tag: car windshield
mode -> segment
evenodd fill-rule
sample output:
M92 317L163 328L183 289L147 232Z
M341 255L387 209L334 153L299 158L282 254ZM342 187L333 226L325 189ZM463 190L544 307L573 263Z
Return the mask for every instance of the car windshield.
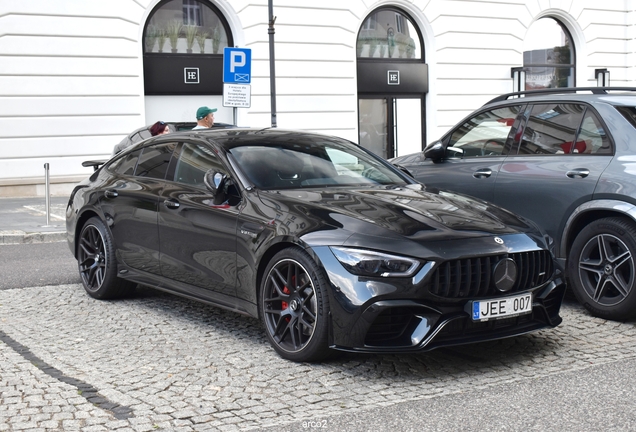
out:
M249 144L233 148L229 151L243 172L255 186L261 189L287 189L331 186L374 185L403 185L407 183L401 175L380 160L353 144L325 140L325 141L270 143Z

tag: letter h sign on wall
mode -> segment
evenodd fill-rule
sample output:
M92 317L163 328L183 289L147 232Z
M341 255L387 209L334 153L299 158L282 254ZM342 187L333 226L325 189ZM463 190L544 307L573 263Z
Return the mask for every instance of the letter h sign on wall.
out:
M390 85L399 85L400 83L399 74L399 70L391 70L387 71L387 84Z
M185 84L199 84L199 68L189 67L188 68L184 68L184 80Z

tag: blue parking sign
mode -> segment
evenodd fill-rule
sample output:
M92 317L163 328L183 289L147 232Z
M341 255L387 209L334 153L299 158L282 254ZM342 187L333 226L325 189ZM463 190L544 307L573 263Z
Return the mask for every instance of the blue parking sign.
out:
M251 82L251 49L247 48L240 48L224 47L223 68L223 83L248 84Z

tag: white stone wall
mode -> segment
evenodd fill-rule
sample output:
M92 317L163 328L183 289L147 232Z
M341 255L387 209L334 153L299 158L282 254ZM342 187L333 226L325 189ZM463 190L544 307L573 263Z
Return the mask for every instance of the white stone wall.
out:
M129 0L112 0L105 2L74 0L51 1L47 0L12 1L2 0L0 4L0 180L38 178L43 180L45 162L49 162L51 176L69 177L88 171L80 166L84 160L109 154L113 146L125 134L139 125L143 116L143 82L141 72L139 37L139 22L146 9L137 2Z
M466 115L496 95L512 91L510 68L523 65L523 42L530 25L539 18L549 16L559 19L569 30L576 48L577 86L595 86L594 68L609 68L611 75L611 86L636 86L634 74L634 2L612 0L600 3L586 0L474 1L470 0L449 1L428 2L422 12L431 23L435 40L435 63L431 64L428 58L429 68L434 71L435 80L431 84L431 96L437 98L433 108L436 112L436 121L428 123L429 141L440 135Z
M278 127L307 129L340 135L350 139L357 139L357 117L355 43L364 10L362 1L343 2L336 0L312 1L278 0L274 2L275 28L276 86L277 121ZM253 79L252 106L244 123L251 125L271 125L270 79L267 2L263 0L263 6L248 6L239 14L245 29L246 47L253 49Z
M426 97L427 142L437 138L451 126L492 97L512 90L510 67L522 66L524 37L531 23L545 15L560 19L568 28L576 45L577 86L595 85L594 68L609 68L612 86L636 86L636 0L487 0L397 0L393 1L347 0L274 0L276 54L277 123L280 128L299 128L333 134L357 141L356 35L366 15L381 5L394 5L410 13L423 35L426 62L429 66L429 93ZM83 160L106 157L118 141L131 130L155 120L162 106L169 106L184 117L205 99L180 97L158 101L144 97L141 37L146 19L158 0L110 0L106 3L92 0L0 0L0 185L43 182L43 163L49 162L53 181L75 181L91 171L80 166ZM237 46L252 48L252 108L239 110L239 125L270 126L270 96L267 0L215 0L229 22ZM231 121L231 108L221 109L217 121ZM186 117L165 120L193 120Z

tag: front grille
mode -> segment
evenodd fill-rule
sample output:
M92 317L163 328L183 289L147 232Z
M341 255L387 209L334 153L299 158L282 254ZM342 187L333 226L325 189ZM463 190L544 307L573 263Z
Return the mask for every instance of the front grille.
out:
M523 291L539 286L550 280L554 269L554 265L551 255L548 251L532 251L528 252L471 258L448 261L439 265L432 275L428 287L429 292L435 295L446 298L464 298L483 297L501 295L494 285L492 278L494 266L502 259L510 258L514 260L517 266L517 278L515 284L506 294Z

